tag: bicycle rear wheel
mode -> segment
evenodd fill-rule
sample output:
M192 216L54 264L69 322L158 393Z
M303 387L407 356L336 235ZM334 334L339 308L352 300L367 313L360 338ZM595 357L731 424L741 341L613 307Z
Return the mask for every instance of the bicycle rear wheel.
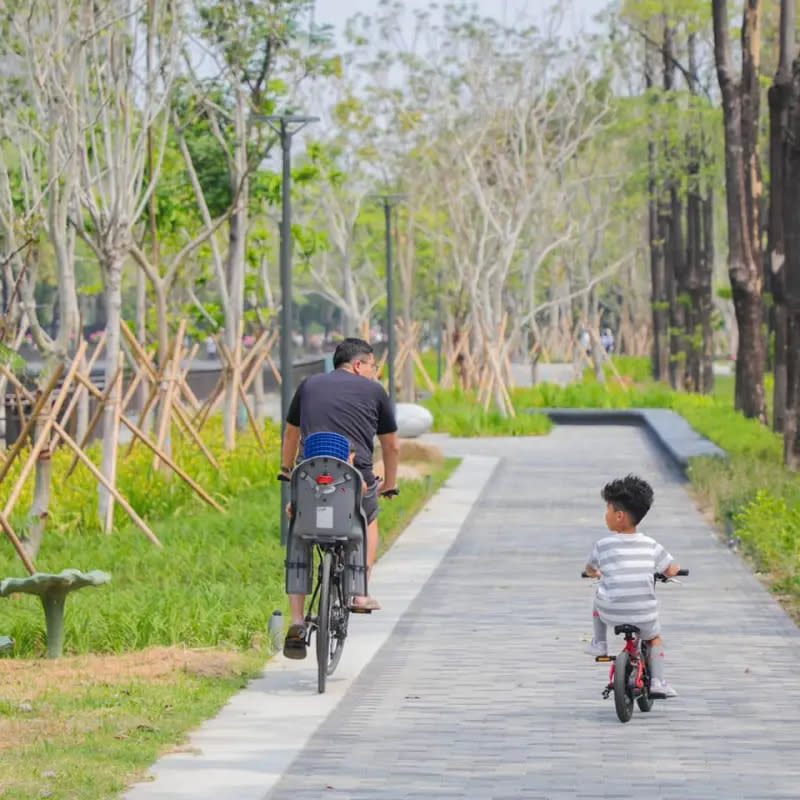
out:
M326 683L330 653L330 627L332 600L331 585L331 570L333 557L330 551L324 553L320 567L320 587L316 639L317 662L318 668L318 693L325 693Z
M621 722L627 722L632 718L634 701L632 681L632 669L629 653L623 651L616 657L614 676L614 697L616 713Z
M329 655L327 671L328 676L333 674L340 660L344 646L349 618L349 611L344 603L341 576L332 578L329 649Z

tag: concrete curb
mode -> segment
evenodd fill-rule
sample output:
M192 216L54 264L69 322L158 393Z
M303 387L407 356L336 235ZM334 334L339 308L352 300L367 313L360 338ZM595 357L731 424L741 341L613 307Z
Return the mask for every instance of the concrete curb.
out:
M552 421L558 424L587 425L634 425L643 427L686 477L690 459L696 457L711 457L728 458L727 453L715 444L695 431L681 415L669 409L653 408L607 409L579 408L573 409L551 408L528 409L528 413L543 413L548 415Z
M449 550L488 483L500 459L486 456L468 456L374 567L372 582L384 610L365 618L352 618L347 644L337 671L329 680L325 695L316 694L316 661L312 650L304 661L290 661L279 654L268 663L262 676L232 698L216 718L208 721L189 736L189 742L178 751L161 758L150 770L152 781L135 784L122 798L127 800L263 800L316 731L349 690L354 681L390 637L395 626Z

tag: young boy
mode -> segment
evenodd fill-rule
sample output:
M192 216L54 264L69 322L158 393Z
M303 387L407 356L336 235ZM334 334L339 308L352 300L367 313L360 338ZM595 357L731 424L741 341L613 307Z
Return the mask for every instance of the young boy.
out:
M592 577L600 577L596 592L593 611L594 637L585 652L594 656L607 655L607 625L632 624L640 627L640 635L650 646L651 697L674 697L678 694L667 682L664 675L664 646L661 638L653 573L660 572L669 577L677 574L680 568L663 546L651 538L637 531L637 526L650 509L653 501L653 490L647 482L633 474L606 484L601 494L607 505L605 519L608 529L614 533L596 542L584 571Z

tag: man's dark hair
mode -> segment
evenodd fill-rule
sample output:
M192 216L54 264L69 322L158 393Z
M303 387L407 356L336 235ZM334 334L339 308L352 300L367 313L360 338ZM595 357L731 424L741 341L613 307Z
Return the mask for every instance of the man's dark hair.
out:
M631 474L623 478L614 480L605 485L601 493L603 499L616 510L627 512L636 526L649 511L653 502L654 494L652 487L644 480Z
M333 365L335 370L344 364L350 363L360 357L370 355L374 353L373 347L368 342L358 338L352 337L348 337L338 344L333 355Z

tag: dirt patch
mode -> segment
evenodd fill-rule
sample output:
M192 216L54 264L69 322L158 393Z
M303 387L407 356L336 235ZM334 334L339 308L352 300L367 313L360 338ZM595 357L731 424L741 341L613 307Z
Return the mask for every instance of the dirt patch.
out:
M412 439L398 439L400 450L398 473L398 479L419 480L434 472L436 468L444 462L444 455L438 447ZM375 473L379 475L385 474L380 445L376 444L374 456Z
M63 692L79 690L89 686L137 680L159 681L181 671L202 677L222 678L239 674L240 657L237 653L212 649L190 649L156 647L130 653L101 655L91 654L51 660L39 659L0 659L0 700L13 704L32 702L45 691L56 686Z

